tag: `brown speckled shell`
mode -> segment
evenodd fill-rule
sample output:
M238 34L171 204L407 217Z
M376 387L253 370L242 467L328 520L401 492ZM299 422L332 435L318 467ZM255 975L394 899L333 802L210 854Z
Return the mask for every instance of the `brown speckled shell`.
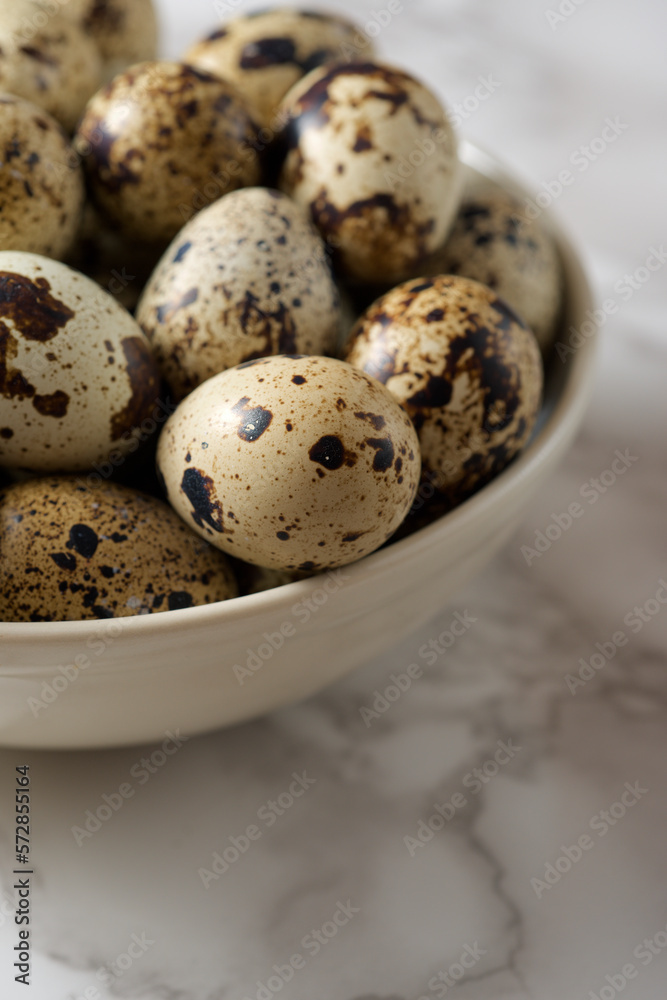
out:
M73 244L80 223L84 200L84 181L79 161L60 125L37 105L9 94L0 94L0 233L0 248L37 253L59 259L65 256Z
M184 61L210 72L216 73L237 85L251 105L257 121L264 126L270 126L273 114L286 92L308 72L329 60L348 61L352 58L373 58L373 47L368 38L355 25L344 19L333 15L290 8L278 8L232 19L200 42L189 48L183 57Z
M68 621L124 617L179 609L234 598L238 591L231 568L223 555L194 535L163 502L110 482L91 489L70 478L44 478L0 489L0 621Z
M102 81L102 60L96 43L78 23L63 15L48 16L36 3L30 3L25 0L12 0L0 8L0 91L6 91L33 102L51 114L69 133L73 131L89 97L97 90Z
M75 139L75 147L83 157L93 198L98 207L130 237L145 241L170 241L197 212L229 191L259 182L260 166L255 146L256 132L242 98L231 84L201 71L173 62L140 63L115 78L109 86L91 98Z
M451 273L477 280L490 287L514 309L534 333L545 356L551 349L560 312L562 296L562 274L556 246L539 219L528 219L523 203L493 181L485 179L467 186L452 232L443 247L426 264L422 272L428 275Z
M326 67L312 72L285 97L282 110L290 116L283 133L287 154L278 186L308 210L324 238L337 250L336 260L344 275L356 282L393 284L414 273L420 262L441 245L446 237L458 206L461 174L455 134L440 102L426 87L404 72L382 64L356 63Z
M110 296L89 279L58 262L37 255L5 251L0 254L0 465L42 472L83 471L108 460L119 464L124 456L134 451L145 434L141 426L147 418L156 430L154 415L159 389L159 372L148 343L134 319Z
M152 345L164 376L178 400L215 373L255 358L272 354L328 354L336 351L340 322L340 309L338 293L329 268L325 247L303 211L283 194L263 188L249 188L229 194L199 214L177 236L150 281L139 306L137 318Z
M434 489L449 508L457 505L500 473L528 441L539 411L543 382L542 360L535 337L501 299L480 283L452 275L417 279L397 287L370 307L353 332L346 360L384 383L412 418L419 434L423 464L424 498L432 497Z
M185 522L222 550L245 561L268 568L313 571L342 566L373 552L395 532L410 508L419 482L420 461L417 437L410 420L383 386L337 359L280 356L255 361L221 373L194 391L180 406L163 431L158 448L158 466L164 480L169 501Z

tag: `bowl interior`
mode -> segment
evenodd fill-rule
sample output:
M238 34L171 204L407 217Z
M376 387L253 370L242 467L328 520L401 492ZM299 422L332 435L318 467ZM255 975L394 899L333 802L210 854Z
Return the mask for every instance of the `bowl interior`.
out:
M354 584L369 583L375 578L398 572L408 553L413 557L443 547L472 524L483 521L496 506L500 509L504 497L519 494L521 482L532 482L540 467L570 439L583 413L588 395L596 340L594 336L563 362L554 356L548 366L544 402L532 439L525 451L496 479L454 511L434 523L346 568L346 576ZM136 643L159 637L164 641L186 629L193 636L197 627L217 623L222 629L230 622L244 622L250 634L257 622L289 608L312 592L318 578L297 582L269 591L217 604L152 615L115 619L113 626L120 640ZM37 664L44 658L31 656L36 650L65 648L69 643L81 643L99 633L100 621L44 623L0 623L0 676L14 673L17 659ZM543 222L550 228L559 248L565 279L565 298L562 331L578 320L592 303L590 290L576 253L550 213L545 210ZM520 197L529 198L529 192L494 157L468 142L462 144L461 157L468 170L494 180ZM6 658L11 645L12 657Z

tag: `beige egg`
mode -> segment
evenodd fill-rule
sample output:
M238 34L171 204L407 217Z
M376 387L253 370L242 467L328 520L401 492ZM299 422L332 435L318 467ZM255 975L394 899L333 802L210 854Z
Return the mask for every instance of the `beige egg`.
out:
M429 275L452 273L474 279L490 287L514 309L534 333L545 356L549 353L554 340L562 303L563 281L557 247L541 220L527 214L523 202L494 182L485 178L472 181L467 185L452 232L442 248L426 263L422 273Z
M453 508L500 473L528 442L539 412L543 383L542 359L534 335L502 300L480 283L452 275L413 280L394 289L368 309L353 332L346 360L383 383L411 416L419 435L424 476L419 500L436 498Z
M86 0L83 21L84 26L98 45L103 59L105 78L110 79L128 66L139 62L156 59L158 52L158 22L153 0Z
M84 159L94 203L131 239L169 242L194 214L229 191L259 182L260 170L255 129L241 96L229 83L206 73L175 62L141 63L122 73L89 101L74 144Z
M31 101L49 113L70 133L74 130L88 99L99 87L102 81L102 60L95 42L80 25L58 11L51 15L34 0L11 0L11 4L3 5L0 11L0 91L6 91Z
M92 490L71 477L40 478L0 490L0 620L19 622L70 621L127 617L176 610L237 597L237 586L227 558L188 529L164 502L114 483L105 483Z
M262 126L271 127L274 113L286 92L307 73L329 60L344 61L373 57L373 47L368 37L357 26L345 19L334 15L291 8L279 8L234 18L186 51L182 60L204 70L215 73L237 85L252 107L256 119Z
M383 386L343 362L321 357L278 356L250 362L222 373L200 386L182 403L163 430L158 447L158 465L172 506L187 524L224 551L247 562L275 569L314 571L346 565L374 551L394 533L409 510L419 483L420 463L417 435L410 421Z
M16 250L37 253L59 259L65 256L73 244L80 224L85 195L83 176L79 161L60 125L38 106L9 94L0 94L0 159L4 167L0 170L0 246L4 250Z
M440 101L425 87L407 73L382 64L353 63L314 70L286 96L282 109L290 116L283 137L287 151L279 186L307 210L326 241L336 252L336 261L345 276L357 282L393 284L412 274L419 263L442 244L448 233L458 205L461 174L455 134Z
M137 319L151 342L164 376L178 400L216 373L255 358L276 354L325 354L335 352L340 328L340 304L324 245L303 211L282 193L264 188L247 188L225 196L195 217L177 236L150 280L137 311Z
M0 254L0 465L41 472L83 471L114 456L124 456L136 450L143 437L142 422L154 414L159 390L159 372L148 343L137 323L115 300L87 278L56 261L28 253L4 252Z

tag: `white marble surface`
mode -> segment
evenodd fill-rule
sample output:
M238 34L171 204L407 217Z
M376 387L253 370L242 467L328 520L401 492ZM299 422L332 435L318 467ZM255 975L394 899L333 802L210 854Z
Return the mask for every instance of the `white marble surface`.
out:
M502 556L425 631L310 702L238 729L188 741L150 777L139 762L155 748L59 755L0 752L0 996L52 1000L135 998L142 1000L240 1000L279 995L287 1000L414 1000L446 996L459 1000L613 1000L661 1000L667 981L667 888L665 758L667 747L667 605L639 627L625 616L654 597L667 573L664 519L666 502L667 348L664 324L667 267L630 295L613 287L667 240L665 114L667 9L659 0L579 0L569 18L551 28L545 13L558 0L407 0L378 40L387 56L423 74L450 103L464 100L489 73L502 85L463 123L463 133L498 153L540 189L616 115L629 127L558 199L558 213L582 246L602 299L615 299L620 309L605 323L595 397L582 433L558 475L533 502L524 524ZM12 898L13 838L9 814L14 766L31 766L34 805L33 986L11 988L10 954L17 937L5 900ZM618 448L638 460L530 567L520 551L610 465ZM216 20L210 0L163 1L167 50L174 54ZM360 713L396 672L417 660L427 669L390 711L366 727ZM419 648L446 628L456 609L478 620L431 668L419 660ZM126 781L135 792L96 834L78 846L71 831ZM254 822L258 840L205 890L198 872ZM592 679L572 693L565 678L621 629L629 640ZM408 851L405 839L454 796L455 814L425 846ZM547 889L532 882L585 834L588 850ZM280 817L265 805L289 789L294 771L315 781ZM348 900L357 912L318 947L310 932L327 924ZM273 993L258 988L294 955L303 956L290 982L272 981ZM384 0L347 0L335 6L364 20ZM433 978L452 970L465 951L470 968L459 985ZM491 765L499 740L517 748L502 766ZM627 783L640 785L633 806L615 808ZM491 777L479 788L471 769L485 767ZM129 968L125 959L133 934L139 941Z

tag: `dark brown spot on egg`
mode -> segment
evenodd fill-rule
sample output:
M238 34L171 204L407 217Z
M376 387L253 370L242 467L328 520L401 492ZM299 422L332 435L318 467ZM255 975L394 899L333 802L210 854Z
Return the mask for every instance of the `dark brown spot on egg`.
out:
M291 382L297 385L302 385L306 383L306 378L300 375L296 375L292 378Z
M239 65L243 69L250 70L263 69L270 66L289 64L296 62L296 50L293 39L284 38L267 38L248 43L242 51Z
M70 398L65 392L59 390L51 394L41 395L35 395L32 402L35 409L43 416L49 416L58 419L62 418L66 415Z
M3 439L7 440L11 439L14 435L14 431L10 428L0 428L0 435Z
M159 375L155 361L147 344L142 337L126 337L121 341L126 363L126 370L131 389L130 398L123 409L111 417L111 437L114 441L131 432L140 425L157 399L159 388Z
M249 397L243 397L231 410L242 417L237 432L238 436L247 443L252 443L259 439L269 426L273 418L272 412L260 406L248 408Z
M156 312L156 316L159 323L165 323L170 321L176 313L197 301L199 292L197 288L193 287L182 295L180 298L174 301L157 307Z
M430 375L427 378L426 385L415 393L406 401L409 406L421 408L438 408L447 406L450 403L452 395L452 385L450 381L440 376Z
M172 263L179 263L183 261L188 252L191 248L193 244L189 241L185 241L178 249L172 260Z
M382 439L367 439L367 444L376 451L373 463L373 467L374 471L385 472L393 465L395 454L392 441L388 438Z
M181 483L181 488L193 507L191 517L195 524L202 528L206 525L217 533L224 533L223 514L220 504L212 499L215 491L215 487L212 479L196 468L185 470Z
M9 320L14 324L17 335L29 341L45 342L54 338L58 333L76 315L69 307L51 295L51 286L45 278L31 279L23 275L10 272L0 272L0 317Z
M63 570L72 571L77 568L77 563L76 559L73 555L66 553L49 553L50 557L59 568Z
M72 549L85 559L91 559L94 555L97 549L99 541L97 534L92 528L84 524L75 524L70 530L67 548Z
M316 442L311 448L309 452L310 460L319 464L325 468L332 471L341 468L345 459L346 451L342 442L337 436L331 435L325 435Z
M374 430L379 431L385 427L386 421L384 417L371 413L358 412L354 414L356 418L362 420L369 422L373 426Z
M355 153L362 153L373 149L372 135L370 128L366 125L359 127L357 133L356 140L352 148Z
M191 594L185 591L180 591L178 592L172 592L168 598L168 607L170 611L193 607L193 598Z

